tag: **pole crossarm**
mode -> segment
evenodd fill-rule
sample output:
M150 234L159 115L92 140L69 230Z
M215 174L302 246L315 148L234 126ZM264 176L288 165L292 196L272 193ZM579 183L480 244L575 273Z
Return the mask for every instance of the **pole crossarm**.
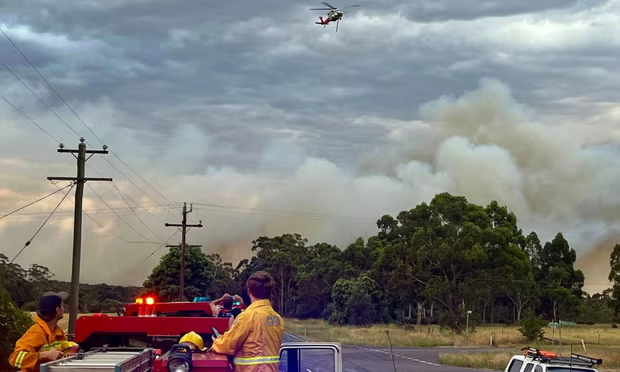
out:
M79 179L76 177L47 177L48 180L53 181L76 181L81 180L85 182L92 181L106 181L110 182L114 180L111 178L107 178L91 177Z
M85 153L88 154L107 154L110 153L106 150L85 150ZM62 153L70 153L74 154L79 153L80 150L68 149L61 148L57 150L57 152Z
M172 224L166 223L165 226L168 227L184 227L182 226L189 227L203 227L203 225L201 224L194 225L186 224L185 225L181 224Z

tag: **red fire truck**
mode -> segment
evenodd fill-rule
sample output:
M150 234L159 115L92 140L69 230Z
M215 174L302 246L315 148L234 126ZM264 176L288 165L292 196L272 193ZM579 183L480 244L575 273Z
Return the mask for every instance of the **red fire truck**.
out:
M82 316L77 319L75 329L75 340L85 352L94 347L105 345L117 347L138 346L150 346L166 351L185 333L192 331L197 333L206 340L211 340L212 328L223 334L228 328L229 319L213 317L209 302L157 302L155 296L149 295L135 299L135 303L127 305L118 312L118 316L109 316L105 314L94 314L87 316ZM247 307L241 301L232 305L243 310Z
M198 333L203 339L207 350L212 342L211 335L217 336L228 329L229 318L212 317L208 302L157 303L154 297L149 296L135 300L136 304L126 305L119 316L109 316L105 314L96 314L80 316L76 322L74 341L79 344L81 351L60 360L41 365L41 372L73 371L158 372L234 372L234 365L229 357L205 351L190 351L185 345L177 344L183 335L192 331ZM280 372L301 372L321 370L338 372L342 371L341 345L337 343L317 343L296 342L282 344L280 355ZM236 305L245 307L242 303Z
M140 310L149 310L154 314L158 316L171 316L208 317L212 316L210 301L202 300L196 297L193 302L160 302L156 303L156 296L152 295L137 297L135 303L129 304L118 311L118 315L123 316L140 316ZM232 308L238 308L243 310L247 307L242 301L235 301ZM145 309L144 305L152 306L150 309Z

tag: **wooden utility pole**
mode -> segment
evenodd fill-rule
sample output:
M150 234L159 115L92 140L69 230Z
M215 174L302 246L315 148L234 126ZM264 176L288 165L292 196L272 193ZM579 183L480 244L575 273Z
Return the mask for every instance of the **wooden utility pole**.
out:
M77 318L79 301L79 281L81 257L82 221L83 192L85 182L90 181L112 181L112 178L85 178L85 165L87 160L94 154L108 154L106 145L103 146L103 150L87 150L84 138L82 136L77 150L65 149L61 143L57 152L62 153L71 153L77 160L77 177L46 177L51 181L72 181L76 182L74 217L74 233L73 240L72 271L70 297L70 310L68 334L69 340L73 340L75 333L75 323ZM87 159L86 154L92 154Z
M185 265L186 239L187 227L203 227L202 221L196 225L187 225L187 214L192 212L193 208L193 205L190 205L190 211L187 210L187 203L184 203L183 207L182 216L182 224L174 224L166 223L165 226L168 227L182 227L181 259L180 277L179 292L179 300L182 301L184 300L184 287Z

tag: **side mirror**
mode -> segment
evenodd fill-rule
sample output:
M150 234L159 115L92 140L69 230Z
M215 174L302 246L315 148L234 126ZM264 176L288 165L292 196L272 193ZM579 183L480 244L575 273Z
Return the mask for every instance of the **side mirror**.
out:
M342 348L340 343L306 342L284 343L280 350L280 372L304 372L309 371L342 372Z

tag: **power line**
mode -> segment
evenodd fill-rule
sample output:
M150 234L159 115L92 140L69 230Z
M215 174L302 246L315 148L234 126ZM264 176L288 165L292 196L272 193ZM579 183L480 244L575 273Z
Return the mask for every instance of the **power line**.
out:
M154 233L152 229L148 227L135 211L129 204L123 195L123 194L113 181L112 183L113 187L118 191L121 196L123 200L142 224L154 235L157 239L162 240L158 235ZM147 239L149 238L144 237Z
M161 196L163 197L163 199L169 203L171 203L172 202L168 199L161 193L151 185L141 176L134 170L124 161L118 156L113 152L110 150L111 153L129 169L135 174L144 182L148 185L156 192Z
M20 49L5 32L1 27L0 30L6 38L13 46L38 74L52 91L56 94L71 111L81 120L73 110L60 95L52 86L47 80L39 71ZM82 122L103 145L103 142L82 120Z
M106 145L82 119L40 72L36 67L26 56L16 44L12 40L1 27L0 30L5 37L20 54L37 73L39 76L64 104L76 117L99 141L102 145ZM129 169L140 178L149 186L169 203L171 203L166 197L143 178L114 152L110 149L109 152L125 165ZM139 187L117 168L108 160L105 158L103 159L141 191L158 204L161 205L147 193ZM70 126L70 129L76 133ZM91 146L88 142L87 145Z
M166 223L162 219L158 217L154 214L142 206L132 198L126 194L121 192L119 189L120 194L125 196L125 197L131 201L132 201L142 209L148 213L153 217L162 223ZM172 207L164 207L162 208L168 209L173 208L177 208L174 206L170 206ZM158 207L161 208L163 207Z
M63 119L46 103L18 76L2 61L0 61L9 72L23 85L41 102L61 121L74 133L79 137L79 133L78 133ZM40 129L57 142L60 142L51 135L19 109L6 99L7 98L1 97L6 101L24 116L36 125ZM112 164L108 162L112 167L116 169L119 173L129 180L127 176ZM139 190L148 195L145 191L140 188L134 184ZM163 219L159 221L163 223ZM157 203L157 200L152 199ZM90 166L88 167L94 171Z
M111 231L93 218L90 215L84 211L81 212L85 215L99 226L112 235L126 242L131 244L132 243L130 240L123 237ZM69 199L71 202L75 204L75 203L69 196Z
M143 264L161 248L166 245L167 245L168 241L173 238L176 234L178 234L180 230L178 230L175 232L164 242L149 255L139 264ZM116 287L112 287L107 293L103 295L95 305L91 306L91 308L93 308L106 299L108 295L118 288ZM135 270L135 265L131 268Z
M36 126L36 127L42 131L48 136L53 139L56 143L62 143L58 140L52 135L47 131L44 129L32 119L25 114L22 110L18 108L12 103L2 95L0 93L0 97L10 105L23 116Z
M165 242L158 247L150 254L144 259L142 263L146 262L149 258L153 256L157 251L166 245L166 243L182 230L178 229L176 230Z
M378 218L363 217L346 215L326 213L309 212L291 211L279 210L263 208L247 208L233 207L209 203L203 203L197 202L193 204L207 207L203 209L209 210L208 207L221 209L228 210L232 212L236 212L248 214L254 214L250 211L255 211L260 215L269 215L269 213L276 213L286 217L295 216L305 216L312 219L334 218L355 221L376 221ZM244 211L245 208L248 211Z
M234 213L246 215L251 216L258 216L278 218L290 218L310 220L319 221L325 221L349 223L357 224L358 223L373 223L377 221L377 218L355 217L346 217L340 218L335 216L331 218L317 216L305 215L305 216L301 213L286 213L286 212L277 214L277 213L254 212L238 210L217 210L206 208L197 208L197 209L215 212L226 213Z
M31 243L38 234L49 220L54 213L63 202L68 195L76 184L77 183L73 182L69 185L71 186L70 188L49 216L35 233L30 240L26 242L24 246L18 253L11 261L10 263L13 263L15 259L19 257L19 256Z
M120 208L95 208L84 211L93 214L108 214L116 211L121 212L128 212L131 210L127 207ZM14 215L13 218L19 217L46 215L50 213L48 210L44 212L33 212L19 213ZM57 211L54 216L70 213L73 213L73 211L62 210L64 211ZM152 207L157 209L161 209L163 207ZM172 208L171 206L167 208ZM150 212L145 209L145 211Z
M109 204L102 198L100 194L95 191L93 187L88 184L87 185L104 204L120 219L126 224L134 231L141 236L146 239L149 240L147 237L138 231L128 222L121 216L109 206Z
M70 184L41 198L32 202L13 211L0 217L0 220L13 214L28 207L37 203L69 187L74 187ZM53 212L52 210L52 214L53 214L56 209L55 208Z
M143 192L143 193L157 204L161 206L163 206L160 202L156 200L149 194L143 189L140 187L128 177L121 171L112 163L107 159L103 159L113 168L122 175L139 190ZM110 150L111 153L118 158L114 153Z
M164 221L160 218L156 216L152 213L143 207L143 206L128 195L124 193L123 194L117 186L117 189L122 196L124 195L127 198L132 201L138 206L142 209L144 210L152 216L163 224L166 221ZM167 207L163 206L155 201L161 209L162 208L166 208ZM89 167L93 172L100 175L97 171ZM169 210L168 213L172 213ZM143 191L145 194L147 193Z
M29 90L32 95L33 95L50 110L53 114L73 132L76 136L80 137L79 133L78 133L63 119L45 102L18 76L2 61L0 59L0 62L21 84Z

